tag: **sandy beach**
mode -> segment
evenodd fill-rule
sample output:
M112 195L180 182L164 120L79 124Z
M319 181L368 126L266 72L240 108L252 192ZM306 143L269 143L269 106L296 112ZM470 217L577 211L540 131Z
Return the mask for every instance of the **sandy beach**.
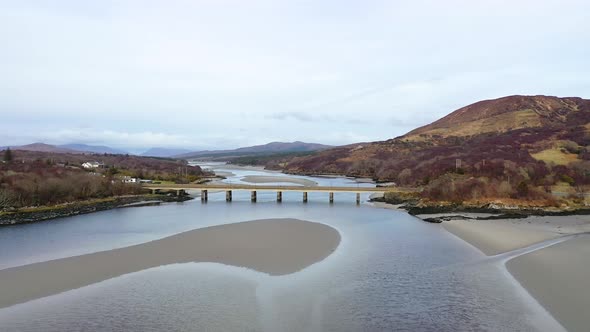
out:
M240 180L244 182L259 184L262 183L290 183L297 184L305 186L316 186L317 182L305 179L296 178L283 176L246 176Z
M530 217L523 219L485 220L454 220L442 222L443 227L480 250L488 256L503 253L567 235L578 234L576 237L511 259L505 264L509 271L530 294L544 307L569 331L587 331L590 324L590 317L587 313L590 306L590 289L587 285L590 274L590 215L574 216Z
M513 250L529 246L536 243L570 234L590 232L590 216L586 215L578 216L555 216L539 217L535 216L521 219L477 220L456 220L446 221L442 223L443 227L450 232L456 235L477 248L487 255L494 255Z
M590 235L585 234L558 244L512 259L506 264L510 272L568 331L588 331L590 324L590 290L588 286L590 275Z
M248 268L271 275L283 275L296 272L329 256L336 248L340 242L340 234L333 228L323 224L294 219L267 219L203 228L178 234L165 238L133 246L0 270L0 285L1 289L0 308L78 288L130 273L168 264L195 262L214 262Z

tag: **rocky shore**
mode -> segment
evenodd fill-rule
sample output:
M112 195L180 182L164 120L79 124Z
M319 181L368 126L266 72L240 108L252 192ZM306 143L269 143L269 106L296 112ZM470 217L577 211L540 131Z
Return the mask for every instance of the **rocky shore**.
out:
M158 195L143 195L121 196L62 204L54 206L47 206L27 208L11 211L0 212L0 227L20 224L37 222L90 213L118 208L143 206L150 205L156 205L165 202L180 202L192 199L192 197L185 195L178 196L174 195L156 194Z
M397 194L379 197L373 197L370 201L381 202L395 205L400 209L406 210L410 215L419 216L425 221L435 223L439 223L453 219L476 220L515 219L525 218L531 216L557 216L580 215L590 215L590 208L586 207L574 207L563 209L552 207L512 206L508 206L496 203L485 203L476 205L455 203L436 203L438 202L425 203L410 193L405 193ZM489 214L485 216L473 216L464 214ZM435 215L437 214L445 214L440 216L424 217L424 215Z

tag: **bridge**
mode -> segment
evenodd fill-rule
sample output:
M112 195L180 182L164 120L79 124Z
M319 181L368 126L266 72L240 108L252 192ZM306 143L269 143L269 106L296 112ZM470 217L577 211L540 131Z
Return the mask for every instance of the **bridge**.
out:
M344 187L322 186L305 186L259 185L237 184L168 184L164 185L156 184L144 184L143 188L150 189L153 194L163 191L176 191L178 195L189 189L201 191L201 201L206 202L208 198L209 191L226 191L226 201L231 203L233 191L251 191L251 202L257 202L257 191L272 191L277 193L277 202L282 202L282 192L301 192L302 196L303 202L308 202L308 192L324 192L329 193L329 202L334 203L334 192L356 193L356 203L360 205L360 193L367 193L404 192L410 192L410 189L395 187Z

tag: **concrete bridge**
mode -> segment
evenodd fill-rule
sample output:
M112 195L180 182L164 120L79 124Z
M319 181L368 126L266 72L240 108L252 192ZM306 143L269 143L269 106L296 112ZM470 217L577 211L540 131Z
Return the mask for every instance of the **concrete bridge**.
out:
M290 186L268 185L227 184L171 184L167 185L151 184L144 184L143 187L149 189L154 193L161 191L175 191L179 194L189 189L201 191L201 201L206 202L208 198L209 191L226 191L226 201L231 203L233 191L251 191L251 202L257 202L257 191L271 191L276 192L277 198L277 202L282 202L282 192L301 192L303 202L308 202L308 192L325 192L329 194L329 202L334 203L334 193L339 192L356 193L356 203L360 205L360 193L410 192L412 190L408 189L395 187L349 187L305 186Z

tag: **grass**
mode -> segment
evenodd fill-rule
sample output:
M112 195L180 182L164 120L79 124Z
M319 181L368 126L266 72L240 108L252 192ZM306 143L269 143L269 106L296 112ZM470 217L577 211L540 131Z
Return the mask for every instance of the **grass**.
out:
M576 154L566 153L562 152L559 148L553 148L551 149L547 149L530 155L537 160L540 160L548 163L552 162L558 165L567 165L572 162L578 160L577 155Z
M98 198L86 200L72 202L53 205L45 206L31 207L27 207L18 209L18 212L40 212L61 209L69 205L76 204L89 205L99 203L115 201L117 197L108 197L104 198Z
M157 180L153 180L153 183L156 184L168 185L171 184L175 184L177 183L173 181Z
M528 127L537 127L541 125L538 115L532 109L526 109L520 111L501 114L488 118L466 122L459 124L452 125L448 128L433 128L424 133L428 135L440 135L444 137L451 136L468 136L475 135L487 132L503 132L516 129ZM426 139L417 135L408 136L408 139L418 141Z

